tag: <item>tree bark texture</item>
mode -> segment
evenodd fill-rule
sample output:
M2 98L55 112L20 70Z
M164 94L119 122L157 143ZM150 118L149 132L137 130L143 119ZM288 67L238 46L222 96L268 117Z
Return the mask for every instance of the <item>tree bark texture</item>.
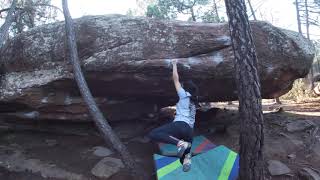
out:
M257 69L257 59L255 45L253 44L252 31L249 23L244 0L226 0L225 2L227 10L227 14L229 19L229 25L235 58L235 62L236 78L239 102L239 110L241 123L240 126L240 175L239 173L240 180L264 180L264 165L263 152L262 152L264 140L263 127L263 120L261 103L260 82Z
M136 179L145 179L146 177L141 169L137 165L127 149L123 144L118 137L113 131L111 127L107 121L102 114L93 98L93 97L84 78L79 61L79 60L75 35L73 24L68 8L67 0L62 0L63 9L65 20L65 24L68 48L70 52L69 53L71 64L72 62L74 76L82 96L97 127L100 131L104 139L107 143L111 143L113 147L121 156L123 162L130 171L133 178Z

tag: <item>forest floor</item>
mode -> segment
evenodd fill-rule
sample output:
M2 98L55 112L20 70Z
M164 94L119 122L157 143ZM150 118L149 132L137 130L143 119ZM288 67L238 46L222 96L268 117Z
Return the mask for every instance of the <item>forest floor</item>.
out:
M102 171L111 171L112 175L108 178L99 178L93 175L91 171L94 166L103 158L93 154L97 146L108 148L98 134L92 123L80 123L42 122L32 123L32 129L29 122L20 122L17 128L5 129L0 130L0 179L9 180L80 179L84 179L99 180L103 179L116 180L126 180L131 179L123 168L117 168L117 163L110 161ZM304 179L305 176L300 176L301 172L309 171L315 178L320 169L320 121L320 100L314 100L310 102L298 103L284 101L279 111L280 106L267 101L263 102L264 116L264 128L265 138L264 151L267 175L269 179L280 180L293 180ZM237 104L227 105L227 103L213 103L212 106L219 109L216 114L211 120L201 121L196 124L195 135L202 134L218 145L224 145L237 152L239 151L239 125L237 109ZM137 162L141 164L151 179L156 179L152 155L158 151L157 147L151 143L144 136L148 131L157 126L153 123L142 123L138 121L124 122L111 124L122 140L127 146ZM269 160L276 160L281 162L287 166L291 171L283 175L272 176L268 170L268 164ZM225 132L218 129L221 124L226 126L225 122L229 122ZM107 156L116 159L120 157L115 153ZM165 123L164 121L158 124Z

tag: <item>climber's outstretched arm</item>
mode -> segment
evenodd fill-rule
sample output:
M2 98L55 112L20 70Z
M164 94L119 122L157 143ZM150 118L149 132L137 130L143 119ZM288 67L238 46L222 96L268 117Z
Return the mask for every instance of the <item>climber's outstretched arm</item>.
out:
M179 77L177 69L177 60L175 59L173 60L172 61L173 68L172 75L172 76L176 90L177 92L181 87L181 85L179 81Z

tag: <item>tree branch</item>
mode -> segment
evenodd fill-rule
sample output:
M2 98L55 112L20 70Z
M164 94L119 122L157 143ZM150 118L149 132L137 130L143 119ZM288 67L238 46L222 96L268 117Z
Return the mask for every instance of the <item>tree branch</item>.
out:
M6 39L7 38L9 29L14 19L14 13L17 1L18 0L13 0L12 4L11 5L10 9L7 16L6 15L6 19L3 25L1 26L0 31L0 46L1 48Z
M44 6L51 7L58 10L62 13L63 13L63 10L56 6L48 4L35 4L35 6Z
M0 11L0 15L2 12L8 11L12 8L4 8L6 9L1 9ZM15 7L15 10L23 10L23 8Z
M47 4L36 4L33 6L44 6L53 8L60 11L62 13L63 13L62 9L61 9L58 7L53 5ZM20 7L15 7L15 10L24 10L25 11L27 9L32 9L34 8L30 8L22 7L24 8ZM2 12L8 11L11 9L9 8L4 8L6 9L1 9L0 11L0 15Z

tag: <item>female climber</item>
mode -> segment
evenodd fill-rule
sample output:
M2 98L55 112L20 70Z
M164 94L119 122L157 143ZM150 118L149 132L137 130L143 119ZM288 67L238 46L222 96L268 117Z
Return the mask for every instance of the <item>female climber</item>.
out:
M177 146L177 154L180 159L180 161L183 165L183 171L188 172L191 168L191 158L192 154L190 153L193 133L194 122L195 124L196 107L198 104L197 97L198 93L198 89L196 85L191 81L183 82L181 86L179 81L179 77L177 69L177 60L172 60L172 64L173 68L172 76L176 91L179 97L179 100L176 105L176 114L173 122L169 123L157 128L152 130L149 134L150 139L154 141L172 144Z

